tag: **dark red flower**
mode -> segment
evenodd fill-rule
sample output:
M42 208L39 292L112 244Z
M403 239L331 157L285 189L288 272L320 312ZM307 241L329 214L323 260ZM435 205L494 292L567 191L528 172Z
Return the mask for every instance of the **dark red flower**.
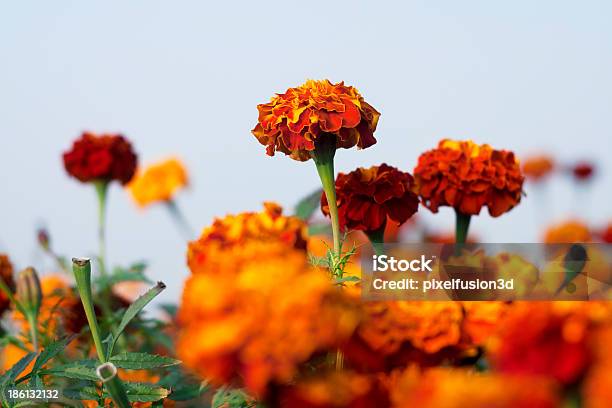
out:
M121 135L115 134L103 134L99 135L89 132L84 132L81 137L74 142L71 150L63 154L64 165L67 172L81 182L104 181L108 182L116 180L123 184L128 183L134 175L137 165L137 157L133 150L130 142Z
M2 279L9 288L10 290L14 292L13 267L8 256L4 254L0 254L0 279ZM8 298L1 289L0 292L0 317L5 310L9 307L10 303Z
M410 174L384 164L367 169L359 168L347 174L339 173L335 182L340 225L342 229L359 230L370 232L376 231L383 227L388 219L398 225L404 224L418 209L418 198L413 191L414 180ZM322 193L321 202L321 209L325 215L329 215L329 209L326 195Z
M580 162L573 166L572 171L575 178L580 181L585 181L590 179L594 175L595 167L592 163L585 161L584 162Z

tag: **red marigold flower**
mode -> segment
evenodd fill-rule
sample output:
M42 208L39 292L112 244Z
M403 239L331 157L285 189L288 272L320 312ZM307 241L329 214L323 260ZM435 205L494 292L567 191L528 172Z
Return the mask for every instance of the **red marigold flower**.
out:
M607 226L601 233L601 237L602 241L608 243L612 243L612 222L610 222Z
M590 302L517 302L509 309L497 334L490 345L489 356L494 368L502 372L520 375L541 375L551 377L563 384L572 384L584 375L590 360L589 337L600 324L610 324L610 307L604 303Z
M129 141L119 134L105 134L99 135L89 132L84 132L81 137L74 142L71 149L63 154L64 165L68 174L82 182L104 181L108 182L116 180L124 184L128 183L134 175L137 165L137 157Z
M593 163L585 161L578 163L571 168L574 177L579 181L584 181L589 180L593 176L595 171L595 167Z
M418 209L418 196L413 192L414 180L411 175L386 164L367 168L359 168L347 174L339 173L335 182L339 215L339 222L342 229L355 230L361 230L367 233L378 231L386 225L387 219L399 226L408 220ZM322 193L321 202L321 208L323 213L329 217L329 208L326 195Z
M504 150L495 150L487 144L478 145L470 141L456 141L445 139L440 141L437 148L426 152L421 155L414 170L415 181L422 203L433 212L437 212L440 206L450 206L463 215L478 215L483 206L487 206L490 215L496 217L510 210L520 202L524 178L521 172L518 161L512 152Z
M13 267L8 256L5 254L0 254L0 277L11 291L14 292L15 288L13 276ZM4 292L0 289L0 318L4 311L8 309L10 303L9 299Z
M257 105L259 113L258 122L252 132L261 144L266 146L267 155L273 156L276 151L280 151L299 161L308 161L318 139L335 136L337 148L350 148L356 145L360 148L367 148L377 142L373 135L380 115L373 107L368 104L354 87L344 85L344 81L333 85L329 80L309 80L301 86L288 89L285 93L274 96L269 103Z
M555 166L554 160L550 156L546 155L542 155L538 156L534 156L526 158L523 163L522 170L525 176L529 179L534 181L538 181L542 179L548 175L554 170Z

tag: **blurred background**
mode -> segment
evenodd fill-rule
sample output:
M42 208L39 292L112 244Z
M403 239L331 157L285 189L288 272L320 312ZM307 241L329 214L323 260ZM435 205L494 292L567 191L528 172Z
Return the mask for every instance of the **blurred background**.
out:
M34 233L39 225L49 228L55 250L68 256L92 255L97 248L95 192L66 176L60 156L83 131L121 132L133 142L142 165L175 154L184 160L191 173L191 189L177 199L196 232L215 217L234 212L260 209L263 200L279 201L289 212L296 202L319 185L313 163L298 163L281 155L269 158L250 132L257 118L256 105L308 78L327 78L356 86L368 101L383 114L376 134L378 144L364 151L342 150L336 156L338 171L385 162L412 173L419 153L437 145L439 138L465 138L515 151L520 157L544 152L563 164L587 160L597 165L594 178L578 194L571 177L555 175L537 192L528 184L522 205L496 220L484 213L472 222L472 230L481 240L491 242L537 242L547 224L576 215L590 224L603 224L612 218L612 169L607 157L612 153L612 24L612 2L518 1L506 3L481 1L397 2L318 1L236 2L167 2L150 0L126 2L3 2L0 7L0 251L8 252L17 267L53 265L38 251ZM167 282L166 300L177 300L188 272L185 263L185 243L162 206L140 211L116 183L111 189L108 218L108 259L111 264L127 264L139 260L148 260L150 276ZM447 232L453 228L453 212L448 208L433 216L421 208L422 221Z

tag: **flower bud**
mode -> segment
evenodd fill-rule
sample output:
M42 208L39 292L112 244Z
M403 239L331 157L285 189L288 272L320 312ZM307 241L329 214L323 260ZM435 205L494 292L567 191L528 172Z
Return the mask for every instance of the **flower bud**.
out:
M35 316L38 314L42 300L42 292L39 278L34 268L30 267L20 272L17 279L17 299L23 308L25 313Z
M49 251L50 247L50 237L48 231L44 228L40 228L37 232L37 239L39 244L45 251Z

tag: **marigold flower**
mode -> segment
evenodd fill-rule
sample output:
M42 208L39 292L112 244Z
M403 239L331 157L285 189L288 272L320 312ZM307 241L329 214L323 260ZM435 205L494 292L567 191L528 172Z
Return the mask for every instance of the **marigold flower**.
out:
M215 219L212 225L204 229L199 239L189 243L188 252L188 264L192 272L196 273L205 266L205 262L215 262L214 250L226 250L250 241L269 242L282 242L291 247L305 250L307 239L307 225L301 220L296 217L282 215L282 207L275 203L265 202L263 211L259 213L247 212ZM239 252L244 250L238 247Z
M188 174L182 162L174 157L151 165L143 169L138 171L134 177L128 185L128 188L134 201L141 207L145 207L156 202L166 202L172 200L174 196L177 192L188 184Z
M13 267L11 262L9 258L6 254L0 254L0 279L2 279L8 288L13 292L15 291L15 286L13 276ZM10 305L9 299L4 292L0 289L0 318L4 311L8 309Z
M421 372L417 367L411 366L403 372L394 373L390 381L390 395L393 408L417 407L422 408L459 408L468 406L474 408L556 408L560 403L554 383L546 379L537 377L518 377L502 375L478 373L462 369L432 368Z
M579 181L586 181L592 178L595 172L595 166L592 162L584 161L576 164L571 168L572 173L575 179Z
M602 319L610 321L611 311L608 305L589 302L517 302L508 310L504 320L504 324L499 326L499 330L490 344L489 356L494 368L506 373L524 375L541 375L551 377L563 384L572 384L583 375L589 363L588 335L600 324Z
M539 181L551 174L555 167L554 161L551 156L545 155L541 155L539 156L534 156L526 158L523 162L522 169L523 173L527 179L530 179L534 181Z
M335 182L339 215L339 221L341 229L356 230L361 230L367 233L378 231L386 225L387 219L399 226L408 220L418 210L418 198L413 191L414 183L413 177L408 173L400 171L394 167L383 164L366 168L359 168L347 174L339 173ZM326 195L322 193L321 202L321 208L323 213L329 217L329 208Z
M68 174L82 182L102 181L107 182L115 180L123 184L127 184L134 174L137 166L137 157L129 141L119 134L105 134L97 135L91 132L84 132L81 137L74 142L71 149L63 154L64 165Z
M612 243L612 223L611 221L601 233L601 238L603 242L608 243Z
M388 393L382 382L377 377L346 371L336 371L322 374L316 377L302 380L281 390L280 395L280 406L287 407L315 408L372 407L385 407L389 405Z
M512 152L504 150L495 150L487 144L478 145L471 141L456 141L445 139L440 141L437 148L426 152L421 155L414 170L415 181L422 203L433 212L437 212L440 206L450 206L460 213L467 215L478 215L483 206L487 207L490 214L496 217L510 210L520 202L524 178L522 174L517 160Z
M543 242L548 244L559 243L582 243L591 242L592 238L590 230L588 226L579 220L568 220L548 227L544 234Z
M280 151L299 161L309 160L317 142L322 138L335 137L336 148L350 148L356 145L359 148L367 148L377 142L373 135L380 115L373 107L366 102L356 89L350 86L345 86L343 81L334 85L328 80L308 80L301 86L288 89L285 93L274 96L269 103L257 105L259 113L258 122L252 132L261 144L266 146L267 155L273 156L276 151Z
M610 344L612 344L612 325L608 324L593 333L592 340L590 344L594 362L582 384L581 390L583 406L587 408L607 408L612 400L612 374L612 354L610 348Z
M313 353L334 348L351 334L357 322L358 315L352 300L331 285L327 274L308 265L304 251L292 248L281 242L263 242L251 241L211 255L221 257L224 262L210 262L205 269L199 269L186 282L179 314L180 333L177 348L179 357L188 366L204 377L218 384L241 380L249 391L259 396L264 395L269 383L286 383L292 379L299 365L309 359Z

